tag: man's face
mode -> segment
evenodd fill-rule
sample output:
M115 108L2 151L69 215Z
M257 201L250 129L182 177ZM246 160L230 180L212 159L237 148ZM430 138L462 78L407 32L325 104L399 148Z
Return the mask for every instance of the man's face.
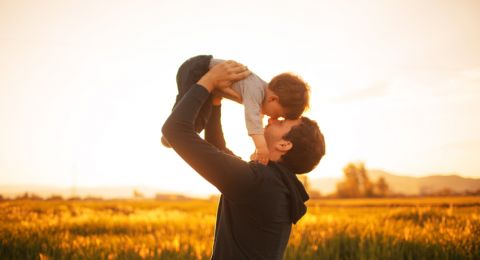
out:
M268 125L265 127L264 132L265 139L269 148L276 144L278 141L282 140L282 137L290 131L292 127L300 124L300 119L291 120L285 119L280 120L271 118L268 121Z

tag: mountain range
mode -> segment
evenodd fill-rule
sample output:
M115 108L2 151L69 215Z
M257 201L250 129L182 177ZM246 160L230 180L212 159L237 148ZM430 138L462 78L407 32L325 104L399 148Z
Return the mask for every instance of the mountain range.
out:
M446 189L448 189L454 192L462 193L466 191L475 191L480 190L480 179L463 177L454 174L450 175L434 175L422 177L415 177L398 175L392 174L382 170L368 169L368 178L373 182L376 182L380 177L384 178L390 189L394 193L398 193L406 195L417 195L437 192ZM311 188L318 190L324 195L331 194L336 191L336 184L342 180L342 178L323 178L321 179L314 179L310 180Z

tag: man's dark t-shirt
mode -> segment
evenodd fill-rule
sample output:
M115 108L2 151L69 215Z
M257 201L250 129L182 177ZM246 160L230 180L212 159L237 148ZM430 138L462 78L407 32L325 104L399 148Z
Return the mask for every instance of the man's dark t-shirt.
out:
M194 85L179 102L162 128L162 132L174 150L193 168L203 177L217 188L222 193L218 210L212 259L282 259L290 235L292 223L296 223L306 212L305 202L309 198L304 188L295 175L280 163L270 161L268 165L264 165L254 162L248 163L233 155L225 146L220 121L220 107L213 107L212 113L205 129L205 141L196 133L194 127L194 121L200 109L209 96L208 90L199 85Z

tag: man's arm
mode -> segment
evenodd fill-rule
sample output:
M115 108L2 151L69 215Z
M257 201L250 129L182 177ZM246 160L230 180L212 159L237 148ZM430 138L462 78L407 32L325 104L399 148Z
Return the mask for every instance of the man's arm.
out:
M214 72L206 74L198 83L204 82L205 86L199 85L194 85L178 104L175 109L165 123L162 129L163 134L169 141L173 149L193 168L203 177L215 186L229 199L239 202L247 200L249 192L255 181L255 174L246 162L234 156L229 155L221 151L201 138L194 130L194 120L204 102L206 101L210 93L217 85L230 84L229 80L234 80L242 77L237 70L231 69L228 73L236 75L235 77L218 78L219 76L215 74L218 70Z
M226 144L221 124L221 106L220 102L214 103L212 107L212 111L210 117L207 122L205 129L205 140L227 154L234 155L234 153L226 147Z

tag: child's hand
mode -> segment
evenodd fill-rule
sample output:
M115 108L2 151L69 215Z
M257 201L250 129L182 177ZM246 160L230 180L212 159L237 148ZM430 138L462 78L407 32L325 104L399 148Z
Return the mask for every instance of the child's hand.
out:
M267 165L269 160L269 152L267 148L268 147L259 147L261 148L257 148L255 153L253 155L252 153L251 159L259 162L262 164Z
M255 153L251 156L251 160L257 161L265 165L267 165L269 160L269 152L266 141L263 134L257 134L255 135L251 135L252 138L254 142L256 149Z

